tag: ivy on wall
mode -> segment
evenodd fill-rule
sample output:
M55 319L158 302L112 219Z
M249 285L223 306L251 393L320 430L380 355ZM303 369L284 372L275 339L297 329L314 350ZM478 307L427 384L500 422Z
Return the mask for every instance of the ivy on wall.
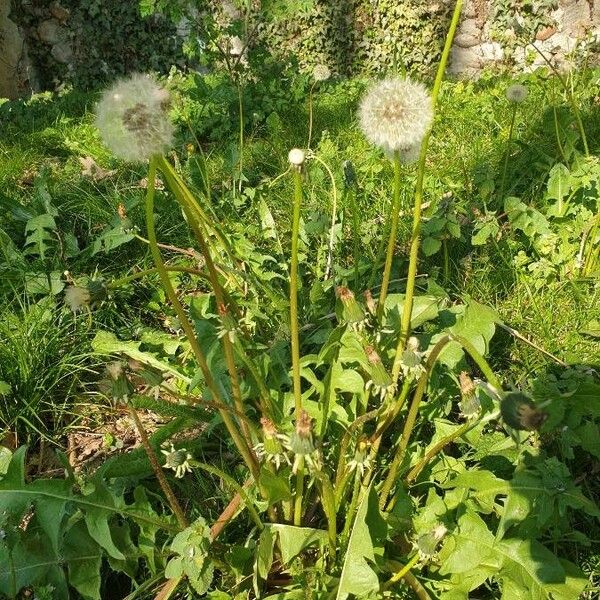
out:
M168 71L171 65L182 62L182 41L176 34L176 25L158 13L142 19L137 2L122 0L60 0L60 5L68 15L63 23L57 23L63 39L61 43L67 46L71 55L67 63L56 60L51 51L52 45L38 38L38 30L42 23L56 20L51 11L51 3L45 0L31 0L24 2L13 0L11 17L22 29L26 35L29 56L36 68L41 88L51 88L62 82L68 81L85 88L102 85L118 76L129 72L154 70L164 72Z
M283 57L287 54L294 54L302 67L311 67L319 63L327 63L337 74L348 75L360 72L379 73L395 67L401 70L427 72L437 61L442 49L450 15L449 3L443 1L413 0L380 0L376 2L372 0L312 0L304 3L302 8L270 21L263 30L263 39L273 52Z

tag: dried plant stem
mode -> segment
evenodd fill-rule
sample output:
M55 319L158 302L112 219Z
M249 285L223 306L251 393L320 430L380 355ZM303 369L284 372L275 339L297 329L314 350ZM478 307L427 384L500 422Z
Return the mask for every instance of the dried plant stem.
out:
M421 216L423 197L425 166L426 156L432 129L430 128L422 142L417 171L417 178L413 211L413 221L408 275L406 292L401 323L401 330L398 340L392 372L392 378L395 383L398 379L401 368L401 358L405 345L410 333L412 312L420 242ZM455 33L458 25L463 2L462 0L457 0L437 72L432 93L432 108L434 115L445 70Z
M157 244L154 220L154 185L157 167L157 158L152 158L150 162L146 200L146 223L148 231L149 246L165 292L174 309L204 377L206 384L216 401L224 404L222 396L209 368L203 351L200 346L191 323L188 318L184 309L176 294L164 264ZM252 451L238 430L236 425L228 411L219 410L221 417L233 441L256 481L258 481L259 470L257 461Z
M392 212L391 226L388 238L386 257L382 282L377 309L377 319L381 322L384 312L389 285L393 258L397 235L401 196L400 192L401 182L401 165L399 152L395 151L393 156L394 176Z
M149 441L148 436L136 410L131 404L126 405L133 420L150 463L162 490L176 518L181 529L185 529L189 524L182 508L165 476L156 454Z

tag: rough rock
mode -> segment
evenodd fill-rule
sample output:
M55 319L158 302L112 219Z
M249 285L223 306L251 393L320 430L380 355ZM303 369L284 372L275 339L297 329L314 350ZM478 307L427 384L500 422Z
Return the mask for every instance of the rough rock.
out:
M496 42L486 42L481 44L478 48L483 61L488 62L498 61L502 60L504 53L502 48L500 44Z
M482 66L480 57L477 51L473 48L463 48L456 46L454 46L451 52L449 71L450 73L459 74L467 74L472 73L479 69Z
M38 26L37 31L40 40L49 44L57 44L63 37L62 27L61 27L57 19L52 18L44 21Z
M469 35L476 36L480 36L481 32L481 28L480 28L476 19L465 19L460 23L459 33Z
M2 58L0 61L0 97L5 98L14 98L18 96L19 92L19 81L17 75L19 70L19 66L23 58L24 46L24 41L16 24L8 18L10 10L10 3L0 3L0 55Z
M477 9L473 0L468 0L465 4L463 8L462 14L464 18L469 19L477 17L478 13Z
M62 6L59 2L55 1L49 5L49 9L53 17L57 19L61 24L65 24L68 19L70 15L70 11L66 8Z
M575 3L563 8L562 27L563 31L572 36L577 37L583 37L591 24L590 17L590 6L587 0L577 0Z
M63 40L54 45L51 50L51 54L54 59L58 62L64 64L68 63L72 60L73 56L73 51L71 45L67 41Z
M461 33L461 34L456 35L454 42L456 46L463 48L468 48L477 45L479 42L479 36L470 35Z

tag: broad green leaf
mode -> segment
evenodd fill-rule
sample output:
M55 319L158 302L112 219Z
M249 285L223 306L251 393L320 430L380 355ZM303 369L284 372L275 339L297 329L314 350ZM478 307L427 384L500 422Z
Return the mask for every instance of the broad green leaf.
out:
M41 214L30 219L27 223L25 231L26 237L24 254L38 256L42 259L46 259L46 253L49 249L51 245L55 243L56 239L54 233L57 229L55 221L53 216L49 214Z
M422 242L421 248L425 256L430 256L438 252L441 247L442 243L439 239L431 237L425 237Z
M445 542L439 553L439 557L441 564L440 573L444 574L457 573L468 573L487 561L494 551L494 537L481 517L472 511L468 511L459 518L456 528L449 533Z
M100 600L101 570L103 551L89 535L83 521L79 520L70 528L65 536L63 554L68 567L69 579L69 584L75 588L86 600Z
M561 200L569 193L571 185L571 177L569 169L564 165L558 162L550 171L547 186L547 191L546 195L547 199Z
M298 527L290 525L280 524L273 524L265 526L274 530L279 537L279 544L283 564L288 565L292 559L299 555L302 551L311 546L317 544L324 544L327 540L327 532L322 530L304 527Z
M258 207L259 216L261 221L261 225L264 234L266 238L277 239L277 230L275 220L267 204L263 198L259 198Z
M426 322L435 319L439 313L440 298L435 296L423 295L414 297L411 319L411 328L414 329ZM404 303L405 298L404 294L390 294L386 299L385 305L386 309L385 318L386 323L395 330L399 330Z
M103 355L123 354L146 365L153 367L163 372L167 372L173 374L181 380L189 384L191 380L169 364L160 360L152 353L139 350L141 342L127 341L120 341L114 334L104 331L98 331L92 341L92 347L96 353Z
M265 467L261 467L260 480L261 488L266 494L269 505L275 504L281 501L286 501L291 499L291 493L288 479L274 473Z
M377 496L373 488L369 488L360 502L352 528L343 565L336 597L336 600L345 600L351 594L357 597L377 592L379 588L379 578L372 566L375 562L375 545L385 538L386 532L386 525L379 511Z

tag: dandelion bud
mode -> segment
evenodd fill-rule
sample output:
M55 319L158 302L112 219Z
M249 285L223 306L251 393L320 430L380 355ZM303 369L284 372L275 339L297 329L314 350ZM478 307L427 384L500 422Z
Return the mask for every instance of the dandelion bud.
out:
M423 352L419 352L419 340L412 335L407 341L406 347L401 356L401 364L403 372L406 376L419 377L425 370L422 364Z
M314 67L313 73L313 77L316 82L325 81L331 77L331 71L325 64L320 64Z
M528 89L526 86L519 84L512 84L507 88L506 93L506 97L508 101L517 104L521 103L527 99L528 93Z
M363 294L368 311L373 315L377 314L376 313L376 304L374 299L370 290L366 290Z
M539 429L548 417L547 413L541 411L529 397L519 392L509 392L502 397L500 404L501 414L506 424L515 429L530 431Z
M368 140L388 153L392 153L396 151L408 153L408 149L420 144L431 124L433 119L433 111L430 97L425 87L408 79L385 79L373 85L362 99L359 109L359 120L361 129Z
M127 402L129 397L133 390L133 388L125 372L123 363L119 361L113 361L106 366L106 370L110 380L111 388L111 393L113 400Z
M467 419L474 418L478 416L482 405L476 395L476 387L474 382L466 372L461 372L459 377L461 397L461 401L459 402L459 406L462 416Z
M393 389L393 381L382 362L380 357L374 347L369 345L365 347L365 353L370 366L370 379L366 385L366 389L373 388L374 392L379 393L381 399L383 400L389 391Z
M301 410L296 422L296 428L289 438L288 447L290 451L294 454L294 461L292 467L292 473L296 474L297 471L304 462L308 465L310 469L317 470L321 469L321 464L319 452L314 446L312 434L312 419L305 410Z
M192 472L192 465L190 462L194 457L184 448L176 449L172 443L169 449L162 449L161 452L165 457L165 462L164 467L175 471L175 478L181 478L188 472Z
M336 289L336 294L342 305L341 316L341 320L349 325L354 329L361 329L364 321L365 315L363 309L356 300L354 294L349 288L342 286L338 286Z
M302 149L294 148L288 153L288 159L291 165L299 169L303 164L305 160L305 153Z
M150 77L140 74L135 74L119 81L105 91L97 107L96 124L107 147L118 157L131 162L143 162L153 156L163 154L172 144L173 126L168 117L169 94Z

